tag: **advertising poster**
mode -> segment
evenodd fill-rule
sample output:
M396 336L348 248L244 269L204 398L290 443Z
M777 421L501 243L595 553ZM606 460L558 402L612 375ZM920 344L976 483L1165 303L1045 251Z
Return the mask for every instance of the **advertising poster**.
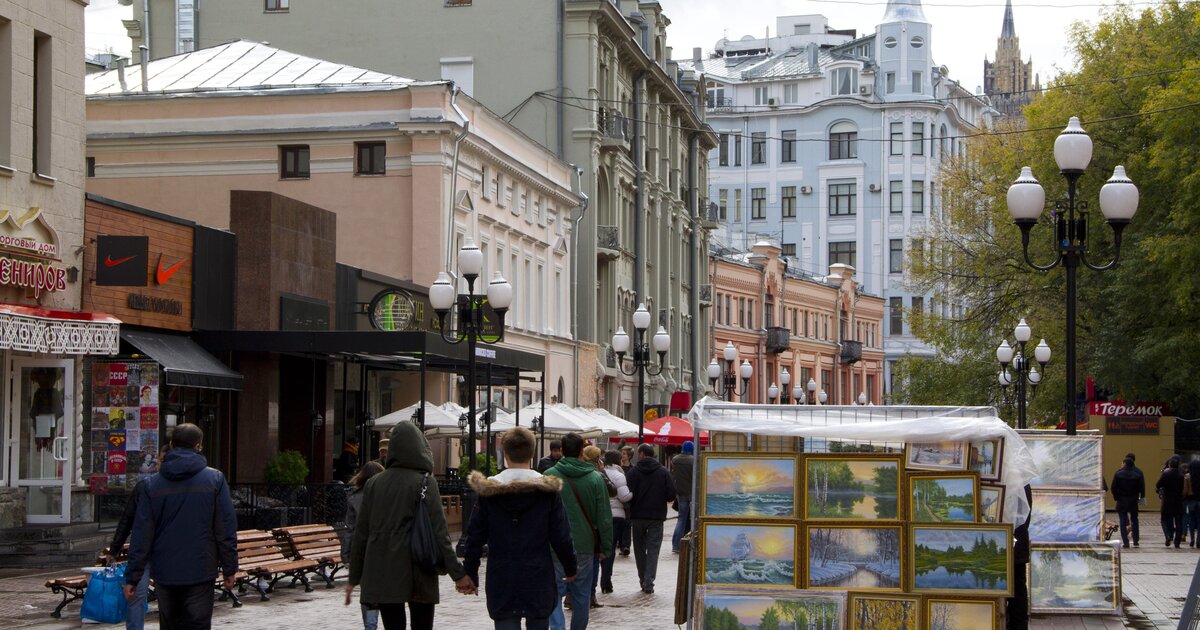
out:
M92 364L91 392L92 396L91 421L92 426L89 489L94 494L122 493L131 491L141 479L158 471L159 421L159 397L160 369L156 363L97 363Z
M122 450L120 451L110 451L108 455L107 464L107 473L110 475L123 475L126 471L126 452Z

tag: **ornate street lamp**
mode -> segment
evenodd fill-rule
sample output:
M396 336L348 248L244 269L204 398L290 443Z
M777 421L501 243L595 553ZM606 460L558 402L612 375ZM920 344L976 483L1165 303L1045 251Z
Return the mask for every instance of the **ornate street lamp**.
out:
M739 398L746 396L748 390L749 382L753 375L753 366L745 359L735 371L737 363L738 353L730 340L723 350L723 358L724 368L718 364L716 356L708 365L707 372L712 388L718 397L730 402L735 393ZM741 379L741 385L739 389L738 380L739 375Z
M808 396L808 404L825 404L828 398L827 394L823 389L818 391L818 386L814 378L810 378L807 384Z
M1026 263L1034 269L1045 271L1061 265L1066 269L1066 388L1065 400L1066 431L1069 436L1076 433L1075 329L1076 323L1076 270L1081 264L1098 272L1113 268L1119 260L1122 234L1136 213L1139 195L1136 187L1127 176L1123 166L1116 166L1112 176L1101 189L1099 199L1102 213L1113 233L1114 256L1107 264L1097 265L1088 261L1087 202L1077 199L1077 183L1091 160L1093 144L1076 117L1071 117L1067 127L1056 139L1054 147L1055 160L1068 185L1067 199L1056 201L1052 215L1055 243L1055 258L1048 264L1040 265L1033 262L1029 255L1030 232L1042 215L1045 203L1045 192L1028 167L1023 167L1020 175L1007 191L1007 205L1014 222L1021 230L1023 255Z
M670 347L671 339L664 327L660 325L652 340L653 348L658 356L658 367L651 365L650 346L644 339L651 322L651 316L643 302L633 314L632 319L636 337L633 346L633 371L625 371L623 358L630 348L630 338L622 326L618 326L617 332L612 338L612 347L617 354L618 366L622 373L628 376L638 375L637 401L639 431L638 436L639 443L643 443L645 410L645 374L653 376L661 374L666 364L665 360Z
M1017 423L1019 429L1027 428L1026 414L1027 402L1035 397L1037 388L1042 376L1037 367L1031 365L1026 354L1026 344L1031 340L1032 330L1022 318L1014 330L1017 347L1010 346L1007 340L1003 340L995 352L1002 369L998 376L999 384L1006 395L1008 385L1015 385L1015 402L1017 406ZM1043 338L1034 350L1034 358L1044 371L1051 357L1051 349ZM1008 372L1011 364L1013 373ZM1027 397L1026 385L1029 386Z

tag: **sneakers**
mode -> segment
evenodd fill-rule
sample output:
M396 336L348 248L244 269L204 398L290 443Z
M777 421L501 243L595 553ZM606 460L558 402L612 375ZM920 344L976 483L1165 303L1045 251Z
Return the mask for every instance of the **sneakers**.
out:
M1130 547L1129 543L1123 543L1123 548L1128 548Z
M622 547L620 550L620 555L623 556L629 556L630 554L630 548L626 547Z

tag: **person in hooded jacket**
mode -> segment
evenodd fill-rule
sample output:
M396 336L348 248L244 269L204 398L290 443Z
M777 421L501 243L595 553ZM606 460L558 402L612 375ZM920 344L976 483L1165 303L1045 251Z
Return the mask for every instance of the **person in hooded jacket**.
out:
M558 593L551 552L563 566L565 582L573 582L577 571L575 554L569 526L560 494L563 484L560 478L540 474L530 468L536 443L533 433L523 426L505 432L501 440L506 468L498 475L487 477L477 471L471 473L467 481L478 494L479 502L470 519L464 561L465 570L477 588L484 545L488 547L486 596L489 615L494 621L496 630L520 630L524 618L527 630L544 630L549 627L549 617L555 609Z
M349 576L344 604L349 605L354 587L361 585L360 601L370 608L378 608L385 628L389 630L403 630L410 615L412 630L433 630L434 606L439 603L438 575L421 571L411 559L411 532L423 482L429 477L423 505L428 511L436 538L440 543L442 560L439 573L449 573L460 593L471 594L476 590L456 556L450 540L436 480L430 475L433 465L432 452L421 430L409 420L396 423L389 434L389 450L386 469L369 480L364 489L362 503L357 513L355 530L351 545Z
M637 449L638 461L627 475L628 485L633 495L628 511L631 524L634 555L642 591L647 594L653 594L663 534L663 524L667 515L667 506L677 499L674 484L670 474L655 457L654 446L642 443Z
M626 505L632 498L632 494L628 487L625 473L621 467L622 455L618 450L610 450L604 454L604 473L617 489L617 495L609 498L610 506L613 520L613 546L615 551L620 545L621 533L627 528ZM612 579L614 565L615 553L606 557L601 564L601 573L600 584L602 593L607 594L613 593L614 589Z
M238 570L236 517L227 483L221 472L209 467L201 451L204 432L195 424L185 423L175 427L171 434L169 449L158 473L139 483L136 513L130 539L129 561L126 569L124 593L127 600L136 599L136 589L148 564L156 587L161 629L168 630L179 628L206 628L211 626L214 580L221 571L226 589L233 589Z

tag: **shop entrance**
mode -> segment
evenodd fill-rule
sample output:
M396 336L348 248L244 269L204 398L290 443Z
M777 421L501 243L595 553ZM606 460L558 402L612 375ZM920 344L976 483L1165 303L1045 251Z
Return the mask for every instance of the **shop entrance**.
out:
M27 523L68 523L70 518L70 485L74 475L75 445L73 441L74 393L73 388L74 360L13 358L9 367L12 378L9 398L6 433L11 441L9 478L13 486L26 488Z

